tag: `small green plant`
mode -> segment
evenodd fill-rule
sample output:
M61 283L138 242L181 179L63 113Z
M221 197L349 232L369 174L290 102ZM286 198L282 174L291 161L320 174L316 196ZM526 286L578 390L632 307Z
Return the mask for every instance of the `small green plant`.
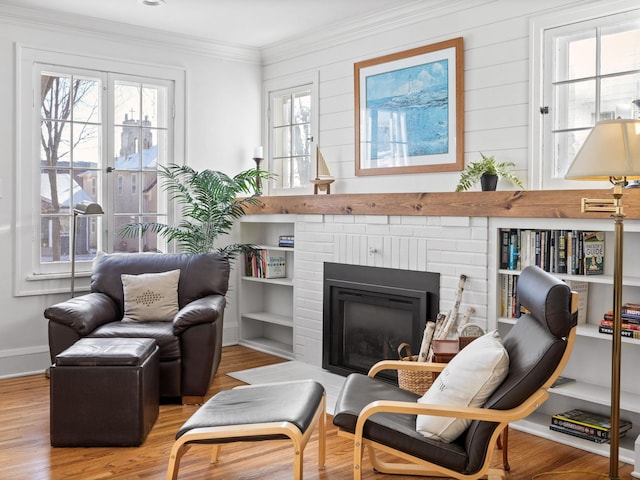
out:
M159 174L163 179L163 187L169 194L170 200L175 200L181 209L181 219L177 225L169 225L156 222L134 222L124 225L120 231L121 237L136 237L152 231L170 242L175 242L180 252L188 253L220 253L227 254L231 260L239 253L249 249L253 246L236 243L220 247L216 245L216 240L221 236L229 234L235 221L244 215L244 206L259 204L258 187L258 179L265 180L272 178L271 174L263 170L251 169L231 177L219 171L205 170L199 172L190 167L172 164L166 167L159 167Z
M486 156L480 152L482 160L477 162L473 162L467 165L460 175L460 179L455 191L457 192L469 190L473 186L480 180L482 176L486 174L491 175L498 175L499 178L503 178L521 188L524 188L520 179L514 174L512 170L516 165L512 162L496 162L493 156Z

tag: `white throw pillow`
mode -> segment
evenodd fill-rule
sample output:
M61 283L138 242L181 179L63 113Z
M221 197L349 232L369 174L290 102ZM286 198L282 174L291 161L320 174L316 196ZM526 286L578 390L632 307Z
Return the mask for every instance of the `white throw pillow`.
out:
M508 373L509 365L509 358L498 332L492 331L473 341L459 352L448 364L425 394L419 399L417 403L441 405L481 407L503 381ZM468 428L472 420L425 415L418 415L416 423L416 430L426 437L449 443L453 441Z
M134 275L121 274L124 293L124 313L123 322L168 321L172 321L179 309L178 302L178 286L180 269L165 272Z

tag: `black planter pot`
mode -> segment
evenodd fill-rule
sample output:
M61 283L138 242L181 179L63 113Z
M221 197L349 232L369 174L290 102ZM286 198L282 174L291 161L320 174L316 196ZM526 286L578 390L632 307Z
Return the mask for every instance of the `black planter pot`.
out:
M482 191L495 191L497 186L498 179L498 175L494 174L483 174L480 179Z

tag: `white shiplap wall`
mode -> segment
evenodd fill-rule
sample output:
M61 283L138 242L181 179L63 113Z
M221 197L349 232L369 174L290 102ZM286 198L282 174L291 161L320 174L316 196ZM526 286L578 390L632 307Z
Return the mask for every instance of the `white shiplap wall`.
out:
M594 1L558 0L540 0L533 2L522 0L463 0L450 2L425 1L401 8L387 15L385 21L379 18L363 17L360 30L351 22L326 32L313 32L282 45L274 45L264 51L264 82L286 85L288 78L307 74L319 78L319 98L320 128L318 140L336 182L331 189L337 193L395 192L406 191L452 191L457 183L459 172L410 175L355 177L353 64L359 61L460 36L464 38L465 86L465 164L480 159L479 152L496 156L500 161L515 161L518 176L527 184L529 153L529 109L530 89L529 80L530 20L536 16L565 8L580 8ZM269 137L264 130L264 142Z

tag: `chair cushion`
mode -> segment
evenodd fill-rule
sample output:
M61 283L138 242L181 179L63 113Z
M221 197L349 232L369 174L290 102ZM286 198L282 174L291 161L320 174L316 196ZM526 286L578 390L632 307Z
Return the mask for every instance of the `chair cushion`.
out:
M148 338L155 339L159 349L159 357L160 361L164 361L180 359L181 355L180 342L179 338L173 334L172 322L164 322L126 323L118 321L103 325L92 332L88 337L101 338Z
M477 339L455 356L449 363L426 393L419 399L417 403L439 405L481 407L489 397L503 381L507 375L509 367L509 358L497 331L492 331ZM426 437L449 443L459 437L470 425L471 420L467 419L425 415L418 415L416 422L416 430Z
M294 424L303 434L309 428L324 393L324 388L320 383L308 380L282 383L255 385L222 391L213 396L186 421L176 434L177 439L194 428L229 426L253 425L276 422L288 422ZM260 434L256 428L256 434L236 435L231 433L229 438L241 437L247 441L286 438L284 434ZM226 443L228 438L217 438L210 441L205 440L198 443Z
M426 438L416 431L416 415L407 415L380 413L369 418L364 427L363 433L364 437L393 448L403 451L420 458L429 459L436 459L438 463L454 470L462 471L468 462L466 453L460 441L447 444L434 440ZM399 388L378 378L372 378L359 374L351 374L347 378L336 403L333 422L340 429L354 434L358 417L362 409L374 400L386 400L416 403L420 395Z
M180 275L180 269L159 273L151 273L135 275L122 274L121 278L123 286L124 300L124 315L122 321L127 322L172 321L178 312L178 286Z

